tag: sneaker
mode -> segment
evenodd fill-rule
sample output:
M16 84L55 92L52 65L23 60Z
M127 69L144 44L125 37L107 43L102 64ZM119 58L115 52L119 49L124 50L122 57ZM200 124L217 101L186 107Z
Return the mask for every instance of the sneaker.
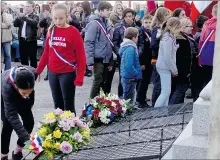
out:
M20 160L24 157L23 156L22 152L20 152L16 154L15 155L13 150L12 155L12 160Z
M139 103L138 108L150 108L150 106L146 103L144 104L140 104Z
M8 156L4 156L6 157L2 157L1 160L8 160Z

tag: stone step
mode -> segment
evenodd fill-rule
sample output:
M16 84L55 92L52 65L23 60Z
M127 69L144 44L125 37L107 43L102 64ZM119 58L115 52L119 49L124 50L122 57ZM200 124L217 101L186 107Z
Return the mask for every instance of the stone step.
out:
M210 112L210 101L206 101L200 98L194 103L193 110L193 116L192 131L192 135L196 135L195 136L199 135L204 136L208 136L209 128L210 116L209 118Z

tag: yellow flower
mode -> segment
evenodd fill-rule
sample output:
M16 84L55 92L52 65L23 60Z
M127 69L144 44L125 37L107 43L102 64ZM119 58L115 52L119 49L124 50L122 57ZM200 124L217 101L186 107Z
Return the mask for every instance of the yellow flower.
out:
M64 111L63 115L62 113L60 117L63 118L73 117L72 116L72 112L70 111Z
M42 137L43 135L44 137L47 133L47 128L46 127L42 127L38 132L38 135Z
M44 141L43 140L42 145L44 148L49 148L50 146L50 142L48 141Z
M53 132L53 136L56 138L60 138L62 134L63 133L59 131L61 130L57 130Z
M29 147L29 150L34 150L34 148L31 144Z
M82 134L83 137L88 137L86 138L90 137L90 130L83 130L81 134Z
M60 143L56 143L55 142L54 147L56 150L60 150Z
M48 134L50 135L46 136L46 141L49 140L53 139L52 138L52 134Z
M44 115L44 119L52 120L55 119L55 116L53 112L51 112L49 113Z
M49 151L45 151L45 154L49 160L54 158L54 157L53 153Z

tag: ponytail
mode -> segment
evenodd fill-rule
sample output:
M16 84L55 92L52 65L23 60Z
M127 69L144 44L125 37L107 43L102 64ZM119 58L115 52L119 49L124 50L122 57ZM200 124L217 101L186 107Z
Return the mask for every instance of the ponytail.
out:
M47 34L49 35L52 29L55 25L52 21L50 26L49 26Z

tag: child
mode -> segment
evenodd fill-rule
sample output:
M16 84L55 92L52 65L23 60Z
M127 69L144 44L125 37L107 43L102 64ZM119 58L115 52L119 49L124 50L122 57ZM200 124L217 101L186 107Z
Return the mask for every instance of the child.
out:
M123 19L120 26L117 27L114 31L113 36L114 50L118 57L117 60L118 58L119 72L120 70L120 64L121 60L120 59L119 52L120 44L123 42L124 34L125 29L129 27L134 27L138 29L139 31L139 35L137 45L138 50L139 54L142 54L143 52L144 46L144 42L143 35L139 27L135 24L134 20L135 16L135 11L129 8L128 8L123 11L122 18ZM118 89L118 96L121 97L122 97L123 91L121 83L121 75L120 77ZM120 72L119 73L120 75Z
M151 63L152 55L152 51L150 47L151 38L151 34L150 25L152 20L152 16L148 14L143 19L141 30L142 33L144 38L144 52L140 55L139 59L142 71L142 75L143 77L138 87L137 96L136 100L139 104L138 106L139 108L148 107L148 105L146 101L147 97L146 96L148 88L148 84L149 85L152 72L152 67Z
M161 89L160 78L160 77L156 69L156 65L159 49L159 44L160 40L159 38L161 35L161 29L162 25L170 16L169 10L167 8L163 7L159 7L156 11L156 12L153 18L151 26L152 31L151 40L152 58L152 64L153 68L152 77L153 84L154 86L152 96L152 105L153 107L155 103L160 94Z
M94 78L93 83L90 94L90 98L94 98L95 97L99 94L100 88L100 87L104 89L104 84L106 83L107 79L106 80L107 71L111 71L113 66L112 61L113 63L112 54L112 46L111 37L110 32L111 34L112 27L107 18L108 18L110 14L110 10L112 7L110 3L102 1L98 5L98 9L99 13L98 15L94 15L90 17L91 19L90 23L86 26L86 30L84 42L85 44L85 48L87 56L87 65L89 70L94 70Z
M131 27L129 27L125 30L124 35L124 39L121 45L119 52L121 59L121 81L123 88L123 98L127 100L127 99L131 99L131 104L133 104L135 94L136 84L138 80L142 79L141 67L140 66L138 52L137 46L136 44L138 40L138 34L139 32L137 28Z
M19 67L14 67L2 73L2 85L1 83L2 88L1 97L1 117L3 124L1 136L1 160L6 160L8 159L10 140L13 129L18 136L17 146L15 150L13 151L12 156L12 160L19 160L23 158L22 151L22 147L24 147L24 143L29 140L30 136L29 134L31 133L34 126L34 118L31 110L34 104L34 91L35 79L37 78L37 74L35 69L31 67L27 66L17 66ZM21 116L22 122L20 120L19 115Z
M199 44L199 42L202 30L204 24L208 19L209 18L203 15L201 15L197 18L196 23L197 28L198 26L198 31L195 33L194 38L197 44Z
M49 74L48 72L49 78L49 82L55 107L56 108L60 108L64 110L69 110L75 113L75 106L74 102L75 98L75 86L83 86L84 75L86 63L85 54L82 37L77 29L67 24L67 7L63 4L55 4L52 9L52 16L53 22L48 30L44 52L37 68L38 75L40 75L47 64L48 64Z
M163 32L164 32L161 37L161 39L159 47L159 52L157 61L156 66L158 74L159 72L160 77L161 89L161 93L156 102L154 107L159 107L168 106L169 98L171 91L171 76L177 76L178 72L176 64L176 52L178 48L178 46L176 43L176 39L174 36L180 33L181 28L181 24L179 19L175 17L170 17L167 21L162 27Z
M213 17L205 22L202 30L199 45L199 59L200 64L202 67L202 73L203 73L201 78L203 83L203 85L202 89L207 85L212 78L213 62L214 54L215 42L216 30L217 20L217 16L218 4L217 4L213 6L212 11L212 15Z

